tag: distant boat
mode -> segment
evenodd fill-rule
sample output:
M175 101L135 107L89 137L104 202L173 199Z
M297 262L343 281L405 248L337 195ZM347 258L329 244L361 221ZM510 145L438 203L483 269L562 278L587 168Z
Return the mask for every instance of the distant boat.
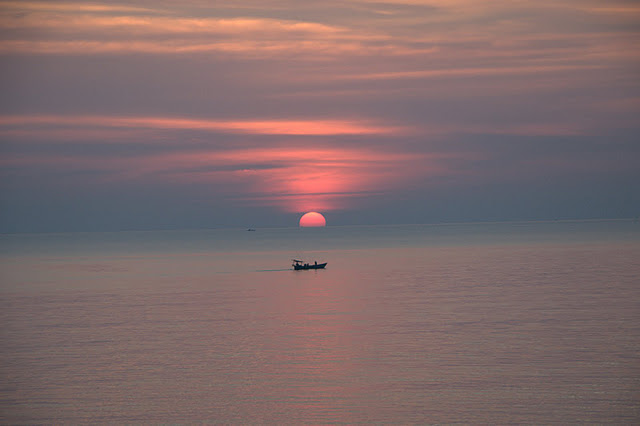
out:
M252 228L248 228L247 231L256 231L256 230Z
M315 261L314 264L305 263L301 260L293 259L293 263L292 265L295 271L296 270L301 270L320 269L324 269L327 264L327 262L319 264Z

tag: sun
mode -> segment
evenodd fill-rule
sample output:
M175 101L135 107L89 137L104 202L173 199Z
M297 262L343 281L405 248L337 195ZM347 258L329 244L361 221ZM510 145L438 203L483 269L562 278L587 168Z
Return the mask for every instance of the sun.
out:
M326 220L322 214L315 212L308 212L301 217L299 223L299 227L322 227L326 226Z

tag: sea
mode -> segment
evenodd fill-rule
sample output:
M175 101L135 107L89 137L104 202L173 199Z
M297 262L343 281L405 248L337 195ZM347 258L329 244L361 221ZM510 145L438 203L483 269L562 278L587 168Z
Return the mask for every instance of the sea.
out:
M0 235L0 424L477 424L640 424L640 224L631 220L570 222L564 221L386 226L328 226L324 228L230 229L96 233L16 234ZM328 262L325 270L292 271L291 259Z

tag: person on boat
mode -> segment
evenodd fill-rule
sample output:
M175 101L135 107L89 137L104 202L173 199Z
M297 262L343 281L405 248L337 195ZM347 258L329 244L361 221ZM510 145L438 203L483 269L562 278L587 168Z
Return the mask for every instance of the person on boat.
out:
M317 266L317 261L316 262L315 260L314 265Z

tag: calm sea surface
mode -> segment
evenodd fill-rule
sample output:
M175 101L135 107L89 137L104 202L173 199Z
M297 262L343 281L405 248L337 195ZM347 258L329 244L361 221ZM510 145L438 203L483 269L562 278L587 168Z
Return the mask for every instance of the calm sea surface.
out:
M640 420L640 224L629 221L418 226L332 227L321 229L280 229L56 234L0 236L1 317L0 352L0 423L177 423L288 424L364 423L413 424L438 423L601 423L638 424ZM326 271L294 271L289 269L293 257L328 262Z

